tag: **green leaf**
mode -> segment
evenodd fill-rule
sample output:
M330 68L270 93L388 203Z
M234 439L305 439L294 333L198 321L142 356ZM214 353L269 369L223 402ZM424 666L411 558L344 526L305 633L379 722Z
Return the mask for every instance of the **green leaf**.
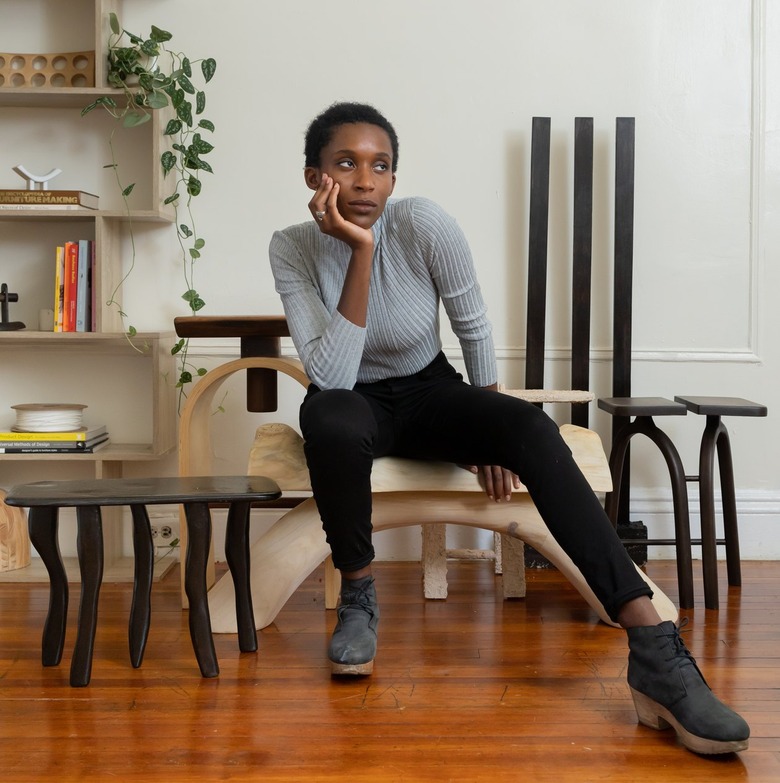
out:
M193 248L189 248L189 254L192 259L195 260L201 257L201 255L198 251Z
M183 348L185 344L185 338L181 338L171 349L171 355L175 355L180 352Z
M193 138L192 147L199 155L206 154L213 150L214 146L208 142L202 139L199 134L195 134Z
M203 248L205 245L205 240L201 238L198 238L195 243L194 247L199 250Z
M184 384L192 382L192 376L190 372L185 370L180 374L179 384Z
M201 114L205 109L206 101L206 97L204 91L199 91L196 95L196 114Z
M162 91L156 90L150 94L147 99L147 105L153 109L161 109L166 107L169 103L167 95Z
M198 159L197 164L197 168L200 170L205 171L209 173L213 173L213 170L209 163Z
M183 74L178 79L179 86L187 93L193 95L195 94L196 90L194 86L188 78Z
M213 77L215 73L217 65L216 60L212 58L208 58L203 60L201 64L201 69L206 83L208 83Z
M206 368L198 368L197 372L198 376L202 377L203 376L208 372Z
M115 12L110 12L109 17L109 23L111 31L116 35L121 35L121 30L117 16Z
M173 37L171 33L156 27L152 24L150 36L153 41L160 42L164 42L169 40Z
M198 297L190 303L191 309L196 312L205 307L205 301L204 301Z
M147 113L135 112L130 112L124 117L123 126L127 128L136 127L143 124L151 119L151 115Z
M198 127L200 127L213 132L215 128L214 124L210 121L206 119L201 119L198 124Z
M196 290L191 289L182 294L181 298L185 301L189 303L199 298Z
M174 202L178 199L180 194L177 192L167 197L164 201L164 205L167 205Z
M149 57L153 58L159 55L160 51L159 47L154 40L145 40L140 47L141 52Z
M133 190L135 186L135 183L133 183L128 186L122 190L122 196L125 197L129 196L130 194Z
M163 171L166 176L170 170L172 170L176 163L176 157L173 153L169 151L165 151L161 156L160 160Z
M184 224L180 224L179 228L182 235L188 238L192 236L194 234L193 233L188 226Z
M202 184L198 179L191 175L187 181L187 187L186 185L187 193L191 196L197 196L201 192Z
M129 337L134 337L137 335L137 331L135 327L133 326L129 326L127 330L127 333Z
M191 104L187 101L183 101L180 106L177 107L177 114L178 118L182 120L187 126L192 126L193 123L192 118L192 109Z
M187 77L192 78L192 70L190 60L185 56L182 60L182 70Z
M176 119L171 119L167 124L164 131L164 135L173 135L177 133L181 130L182 126L181 121Z

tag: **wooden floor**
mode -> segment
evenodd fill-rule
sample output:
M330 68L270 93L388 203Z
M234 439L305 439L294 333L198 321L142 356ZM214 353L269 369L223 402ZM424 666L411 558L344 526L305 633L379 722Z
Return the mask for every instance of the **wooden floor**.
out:
M373 677L346 681L332 681L324 654L334 615L323 609L322 572L316 572L292 598L272 626L261 632L259 654L239 654L235 636L216 637L222 675L214 680L201 680L189 642L186 614L179 609L177 570L155 585L151 634L143 667L134 671L128 662L126 625L130 601L129 585L103 585L92 682L88 688L72 689L67 683L79 586L72 586L69 635L62 665L44 670L40 664L40 634L49 596L46 585L8 584L0 585L0 782L55 781L508 781L705 781L780 782L780 563L745 563L743 589L722 590L722 611L705 611L698 601L685 636L714 690L745 716L752 728L751 749L737 756L699 757L677 746L672 732L657 732L638 725L625 681L626 635L597 622L593 613L556 572L530 571L528 598L504 603L489 563L457 563L450 568L450 598L442 603L422 599L418 564L376 564L377 582L382 609L379 652ZM673 564L651 563L647 571L670 595L676 596Z

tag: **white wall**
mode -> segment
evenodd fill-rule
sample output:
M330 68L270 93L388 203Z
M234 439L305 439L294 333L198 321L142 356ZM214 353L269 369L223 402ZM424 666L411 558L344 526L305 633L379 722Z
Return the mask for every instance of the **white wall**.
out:
M211 162L215 170L196 205L200 230L208 244L195 281L212 314L281 313L265 252L273 229L307 219L301 140L308 120L335 99L372 101L393 120L402 142L396 195L420 194L437 200L460 221L470 241L494 325L502 380L510 386L522 383L530 130L534 114L552 117L550 264L557 269L548 304L552 319L549 351L551 376L563 372L560 358L568 344L567 285L570 248L573 117L595 118L594 323L596 394L609 397L609 279L612 251L612 189L615 116L635 116L637 129L633 394L645 396L728 395L757 400L771 407L768 419L729 419L740 508L743 557L780 558L780 466L777 386L780 381L780 264L780 57L780 4L767 0L613 0L534 2L527 0L396 0L390 4L357 0L210 3L203 0L133 0L125 4L124 25L139 32L153 24L174 32L174 42L194 57L213 56L219 62L206 113L217 125ZM142 231L138 265L126 289L127 309L136 328L167 329L174 314L183 314L173 229ZM633 517L645 520L660 535L671 535L671 500L663 464L654 447L635 441ZM242 471L253 428L263 419L245 414L239 384L230 390L215 447L221 467ZM695 472L703 419L691 416L659 422L673 437L690 472ZM378 544L382 557L413 557L418 542L406 532L384 534ZM238 352L234 341L196 343L197 362L210 366ZM298 392L291 388L279 417L295 424ZM610 417L593 409L593 426L608 437ZM457 343L446 335L448 354L457 358ZM158 468L175 472L175 459Z

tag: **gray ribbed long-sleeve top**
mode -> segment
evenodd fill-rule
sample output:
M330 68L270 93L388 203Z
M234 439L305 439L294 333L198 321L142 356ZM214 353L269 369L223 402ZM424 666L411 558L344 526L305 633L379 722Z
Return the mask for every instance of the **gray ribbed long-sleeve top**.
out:
M337 310L352 250L344 242L323 234L313 220L273 233L269 251L277 291L281 297L294 345L311 381L321 388L353 388L356 382L368 382L410 375L427 366L441 349L439 302L443 304L453 330L460 342L469 379L473 385L487 386L496 382L497 374L491 327L476 277L469 247L455 220L431 200L415 197L388 201L384 212L373 226L374 248L366 326L361 327L345 319Z

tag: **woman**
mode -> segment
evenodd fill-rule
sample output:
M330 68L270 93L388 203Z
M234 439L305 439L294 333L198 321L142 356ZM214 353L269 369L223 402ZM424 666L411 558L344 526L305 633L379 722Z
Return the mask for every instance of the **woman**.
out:
M308 204L314 220L274 233L270 248L272 269L296 349L312 382L301 407L300 419L313 492L342 585L337 623L328 651L334 674L368 674L373 670L379 613L371 564L374 557L371 536L371 472L373 459L386 455L451 461L481 474L487 494L497 503L510 498L522 479L548 528L579 569L612 618L627 630L629 646L628 679L640 721L655 728L674 727L685 746L698 753L720 753L746 749L750 731L745 721L712 695L672 621L662 622L651 603L652 591L639 575L551 419L534 405L496 392L496 367L491 332L467 242L454 220L433 203L420 197L389 201L397 178L398 140L392 125L373 106L338 102L312 121L305 138L305 183L315 193ZM438 314L441 301L461 346L470 383L466 383L441 353Z

